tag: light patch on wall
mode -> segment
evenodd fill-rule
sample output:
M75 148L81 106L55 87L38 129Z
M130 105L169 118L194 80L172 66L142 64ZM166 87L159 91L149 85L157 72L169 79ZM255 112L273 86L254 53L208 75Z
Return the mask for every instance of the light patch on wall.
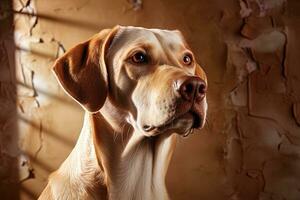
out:
M240 43L240 47L245 48L250 48L260 53L271 53L283 48L285 44L286 40L286 38L284 34L282 32L278 31L274 31L267 33L263 33L253 40L243 39Z

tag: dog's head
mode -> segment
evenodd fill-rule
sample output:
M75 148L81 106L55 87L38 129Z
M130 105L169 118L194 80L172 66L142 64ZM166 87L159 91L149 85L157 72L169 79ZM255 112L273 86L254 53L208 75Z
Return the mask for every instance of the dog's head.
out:
M126 120L138 131L147 136L153 136L165 132L174 132L186 135L194 128L202 128L205 122L207 107L206 97L207 79L204 71L196 62L194 55L187 45L183 37L179 31L175 31L118 26L112 29L102 31L89 40L72 48L56 61L53 69L60 83L67 93L83 106L88 112L98 112L107 100L126 115Z

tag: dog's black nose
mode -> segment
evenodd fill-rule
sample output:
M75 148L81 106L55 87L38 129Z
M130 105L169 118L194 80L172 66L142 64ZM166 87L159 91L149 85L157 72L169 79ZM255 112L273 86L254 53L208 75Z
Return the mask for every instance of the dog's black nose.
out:
M189 77L184 79L178 80L177 84L179 84L178 86L178 90L180 94L183 99L189 101L198 100L202 100L206 93L206 88L207 90L206 84L201 78L193 76L194 77Z

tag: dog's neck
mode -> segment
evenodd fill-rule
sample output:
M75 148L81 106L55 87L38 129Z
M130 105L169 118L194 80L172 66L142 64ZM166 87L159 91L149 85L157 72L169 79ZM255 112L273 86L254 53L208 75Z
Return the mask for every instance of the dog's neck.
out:
M125 122L120 126L117 127L113 124L109 124L107 118L111 117L106 114L98 112L94 114L86 114L85 119L85 124L92 129L81 133L88 135L89 133L92 140L95 150L94 154L98 162L103 179L104 187L106 187L109 199L168 199L165 183L165 177L170 159L174 148L176 137L175 135L168 136L162 135L151 138L147 137L138 132L134 131L132 127Z

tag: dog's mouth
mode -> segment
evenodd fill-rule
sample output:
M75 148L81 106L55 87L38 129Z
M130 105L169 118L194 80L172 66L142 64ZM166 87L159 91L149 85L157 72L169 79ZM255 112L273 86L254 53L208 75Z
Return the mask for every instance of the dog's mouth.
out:
M202 118L199 113L197 113L194 111L190 111L191 115L192 113L193 119L193 123L192 128L196 128L196 129L201 127L202 123Z
M198 112L193 109L191 109L186 112L177 115L171 118L164 123L158 126L144 126L143 128L145 132L152 132L152 134L157 135L163 132L170 131L175 132L184 137L186 137L191 134L193 133L194 129L197 129L202 128L203 124L203 116Z

